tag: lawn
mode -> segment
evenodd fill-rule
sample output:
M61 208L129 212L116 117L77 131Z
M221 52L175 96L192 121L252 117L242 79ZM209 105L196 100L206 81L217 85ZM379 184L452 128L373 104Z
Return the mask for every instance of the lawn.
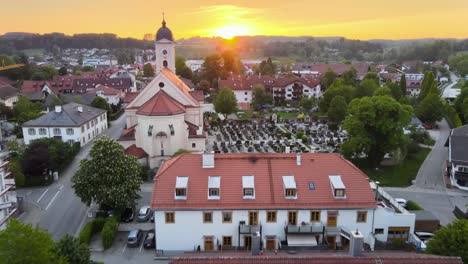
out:
M422 148L415 156L411 158L407 158L400 164L396 166L383 166L378 168L378 170L364 167L358 165L361 169L364 172L368 175L371 180L379 181L381 186L404 187L409 186L412 180L414 180L417 174L419 169L426 157L431 150L426 148Z
M458 84L456 84L451 88L454 89L459 89L463 87L465 83L466 82L462 79L461 79L456 83Z

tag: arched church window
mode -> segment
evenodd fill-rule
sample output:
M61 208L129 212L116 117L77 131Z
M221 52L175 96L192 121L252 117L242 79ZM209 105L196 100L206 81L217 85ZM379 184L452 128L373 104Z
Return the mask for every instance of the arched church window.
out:
M149 125L148 132L148 136L152 136L153 132L153 125Z
M172 124L169 124L169 126L170 132L172 136L175 134L174 128Z
M168 67L168 63L167 60L164 60L163 62L163 66L166 67Z
M165 86L163 82L161 82L158 84L160 88L163 88Z

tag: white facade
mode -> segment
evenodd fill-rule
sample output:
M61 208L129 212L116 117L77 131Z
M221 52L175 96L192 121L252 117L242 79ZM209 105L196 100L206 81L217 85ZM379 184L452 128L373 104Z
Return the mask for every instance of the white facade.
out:
M9 162L5 159L9 156L5 151L0 154L0 230L5 229L7 224L7 220L14 215L17 210L17 206L16 205L17 201L15 189L16 186L14 177L7 168Z
M202 67L202 63L203 65L204 60L186 60L185 65L190 68L192 72L194 72L200 70Z
M18 100L20 98L16 95L5 99L1 99L0 97L0 103L3 103L6 107L13 108L13 107Z
M101 90L97 89L96 94L96 95L101 97L105 99L110 106L110 104L117 105L123 100L123 93L119 92L118 94L105 94L105 92Z
M159 41L158 40L155 44L156 60L156 74L160 72L163 68L167 68L174 73L176 72L175 65L175 43L169 40L163 39Z
M235 96L237 101L237 103L251 103L253 98L253 94L252 90L233 90Z
M461 190L468 191L468 184L464 185L459 184L458 180L456 179L455 175L457 172L461 173L465 172L464 173L468 174L468 167L467 165L463 165L452 163L451 166L450 181L452 186L454 186Z

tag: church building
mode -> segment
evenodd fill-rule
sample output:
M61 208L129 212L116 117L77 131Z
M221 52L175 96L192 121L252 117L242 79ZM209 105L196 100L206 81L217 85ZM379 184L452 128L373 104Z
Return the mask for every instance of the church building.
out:
M206 137L203 128L203 105L204 97L202 91L193 91L175 74L175 42L171 31L163 18L162 27L157 31L155 41L156 63L156 76L125 109L126 115L126 128L118 141L126 148L126 153L136 156L142 162L148 162L150 167L156 167L160 161L172 155L178 150L183 149L195 152L201 152L205 150Z

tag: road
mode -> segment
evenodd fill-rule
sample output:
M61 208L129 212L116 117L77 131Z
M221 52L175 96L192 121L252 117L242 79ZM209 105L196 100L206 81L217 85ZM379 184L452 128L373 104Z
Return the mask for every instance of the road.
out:
M92 144L88 144L83 147L69 166L61 175L59 180L47 187L35 188L25 188L17 190L17 195L24 197L26 212L19 217L22 221L27 222L48 230L52 235L55 240L60 239L64 234L76 235L86 221L87 213L89 209L75 194L71 186L71 178L79 168L80 161L88 156ZM112 122L110 128L100 136L105 135L116 140L121 135L125 120L125 114L118 119Z

